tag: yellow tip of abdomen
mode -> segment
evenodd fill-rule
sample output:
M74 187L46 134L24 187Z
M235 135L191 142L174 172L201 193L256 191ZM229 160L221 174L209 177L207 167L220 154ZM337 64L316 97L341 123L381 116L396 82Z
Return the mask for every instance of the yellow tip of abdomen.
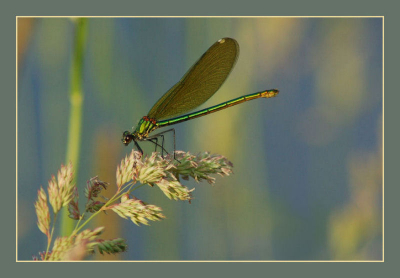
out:
M275 97L277 94L278 96L279 90L275 89L270 89L272 90L267 90L261 93L261 96L267 98Z

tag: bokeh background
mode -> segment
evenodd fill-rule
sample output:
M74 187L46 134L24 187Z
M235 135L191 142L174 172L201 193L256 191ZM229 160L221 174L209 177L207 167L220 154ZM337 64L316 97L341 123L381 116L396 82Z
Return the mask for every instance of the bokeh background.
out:
M114 186L116 168L122 158L131 151L132 146L126 147L120 141L122 132L131 128L213 43L223 37L234 37L240 44L240 56L233 71L218 93L201 107L206 107L246 94L277 87L281 92L276 98L255 100L211 115L176 125L177 149L192 152L208 151L226 156L234 165L234 176L218 177L214 187L206 183L184 182L189 188L195 187L193 203L168 200L157 188L142 187L136 196L144 201L162 207L167 219L139 227L110 213L99 217L92 226L107 226L103 238L125 237L129 245L128 252L117 256L91 256L96 260L382 260L382 81L382 18L90 18L87 22L86 47L83 58L83 106L81 139L76 180L83 200L83 189L88 179L95 175ZM33 205L40 185L47 187L47 182L66 160L70 106L69 98L72 56L76 22L67 18L19 18L18 31L18 259L27 260L46 248L46 239L36 226L36 217ZM145 152L150 153L154 146L143 143ZM171 150L172 140L171 136L167 141Z

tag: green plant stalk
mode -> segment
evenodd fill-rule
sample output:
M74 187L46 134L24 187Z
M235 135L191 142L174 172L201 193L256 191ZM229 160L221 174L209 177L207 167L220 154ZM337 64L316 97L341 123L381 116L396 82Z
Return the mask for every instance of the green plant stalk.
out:
M48 241L45 255L44 260L47 260L50 246L51 244L54 232L54 228L56 224L57 217L57 213L55 214L54 214L53 218L52 229L50 234L48 238Z
M74 20L75 28L75 33L73 53L72 61L70 71L70 111L67 146L66 157L66 163L72 162L75 167L75 169L79 169L79 158L81 138L82 115L83 99L83 91L82 87L83 73L83 67L84 53L86 44L87 32L87 18L79 18ZM74 227L74 221L68 217L68 212L65 208L61 214L61 234L64 236L71 234ZM77 170L75 171L75 180L77 175Z
M147 184L142 184L134 188L131 187L135 185L134 184L130 185L131 182L129 182L127 186L125 188L129 186L130 186L130 189L127 191L122 190L117 192L116 192L114 196L110 198L110 200L104 204L102 208L96 212L91 215L84 223L79 226L80 219L74 230L75 234L76 233L83 228L86 224L90 222L90 220L94 218L95 216L101 212L106 210L108 207L110 205L121 198L124 194L129 194L133 191ZM120 192L123 191L125 192Z

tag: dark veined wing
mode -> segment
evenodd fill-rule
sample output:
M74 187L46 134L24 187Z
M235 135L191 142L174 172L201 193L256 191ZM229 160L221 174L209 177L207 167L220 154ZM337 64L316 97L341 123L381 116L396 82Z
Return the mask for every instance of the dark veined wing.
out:
M213 44L175 85L161 97L148 113L148 116L156 120L161 120L170 117L177 116L190 111L201 105L211 97L222 85L228 76L236 62L239 52L239 46L235 39L229 38L223 38Z

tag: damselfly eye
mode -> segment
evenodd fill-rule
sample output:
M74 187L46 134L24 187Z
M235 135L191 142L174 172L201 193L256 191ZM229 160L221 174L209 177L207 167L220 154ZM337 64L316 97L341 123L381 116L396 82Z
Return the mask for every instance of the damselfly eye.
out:
M123 142L123 144L127 146L132 140L133 139L132 135L129 131L125 131L123 134L121 141Z

